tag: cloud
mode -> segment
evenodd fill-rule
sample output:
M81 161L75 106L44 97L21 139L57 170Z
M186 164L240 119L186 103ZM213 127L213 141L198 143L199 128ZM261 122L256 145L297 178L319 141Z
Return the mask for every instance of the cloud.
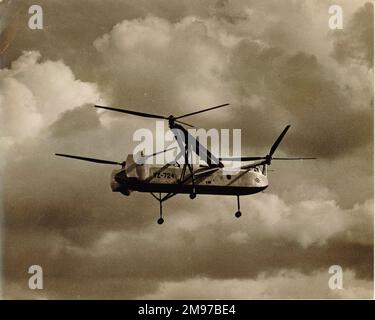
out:
M1 140L7 151L2 154L6 161L2 174L6 218L5 267L5 296L35 298L100 298L184 297L211 298L216 294L222 297L365 297L369 295L373 273L372 126L372 70L364 63L336 63L330 55L335 40L326 29L326 5L292 1L282 5L275 1L152 2L83 2L69 1L54 4L42 2L55 26L70 14L69 31L55 27L39 33L38 40L21 30L8 54L17 57L9 68L0 70L0 104ZM55 151L121 161L134 149L131 135L139 127L154 128L154 122L126 115L95 111L90 105L101 98L103 103L166 115L188 113L202 107L229 102L234 105L217 113L203 114L189 120L198 126L243 128L243 152L265 154L286 123L292 123L292 128L278 150L278 155L312 155L320 157L318 161L297 163L273 162L269 177L271 184L266 193L241 198L242 218L235 220L236 202L232 197L198 197L193 202L181 194L165 203L165 225L157 226L158 205L149 195L136 193L128 198L110 191L109 178L112 168L54 157ZM342 295L327 290L327 270L331 264L339 264L344 268L348 286ZM43 265L46 287L41 296L27 289L27 268L32 264ZM39 49L19 56L15 53L22 47ZM350 4L346 12L355 12L360 4ZM195 297L193 291L207 286Z
M72 135L82 133L82 131L88 131L97 129L101 128L101 122L97 114L93 112L92 105L83 105L72 110L68 110L62 113L59 119L58 119L51 125L49 129L52 135L58 137L66 135Z
M373 40L374 38L374 31L373 26L374 24L373 3L367 2L364 6L359 9L349 20L348 24L344 27L343 31L339 33L335 33L334 38L335 38L333 56L339 63L351 63L353 62L363 64L370 68L373 68L374 52Z
M355 273L350 270L344 271L344 288L340 290L330 290L328 286L328 282L330 275L326 272L318 272L308 275L296 272L284 270L275 275L269 277L263 274L259 275L256 279L246 280L242 280L230 279L222 281L206 278L196 278L178 282L168 281L162 283L156 292L140 297L143 299L243 299L297 299L301 298L306 299L336 299L340 298L353 299L372 299L372 281L359 280L355 277ZM308 287L308 294L305 293Z
M235 89L239 96L248 97L241 103L242 121L236 123L240 127L246 127L247 115L257 119L255 123L245 131L245 140L254 141L253 145L266 139L271 141L270 134L276 137L275 124L283 124L290 123L292 128L285 143L281 147L292 153L315 155L320 158L334 158L344 154L350 154L355 150L371 143L372 121L371 93L366 97L362 97L362 106L352 105L349 94L351 90L345 91L341 84L337 83L315 56L304 53L297 53L290 55L283 54L276 48L263 48L256 43L244 39L232 52L232 64L228 69L230 73L229 78L233 79ZM262 108L255 109L248 106L249 98L255 95L262 99ZM265 136L264 131L270 132Z
M100 84L112 99L112 104L138 106L147 111L156 110L165 115L173 114L177 115L196 110L200 106L208 106L230 101L233 107L219 111L214 119L208 114L195 117L200 125L209 127L220 126L243 128L243 140L254 148L264 147L264 141L272 141L280 132L285 124L292 124L292 130L288 137L289 143L280 146L288 152L328 158L335 158L353 153L357 149L364 148L372 143L372 89L362 90L359 81L342 81L342 72L326 66L326 60L305 52L288 52L271 42L259 40L250 32L246 37L216 18L201 19L194 17L187 17L176 23L148 15L145 19L126 20L115 26L111 32L97 39L93 44L102 56L102 64L98 71ZM366 78L364 71L356 70L358 79ZM245 23L241 20L234 25L240 28ZM241 118L234 116L239 112L243 114ZM356 94L357 90L361 95L360 99Z
M59 178L59 185L49 183L50 178L56 175L56 163L42 158L29 157L13 166L9 166L6 174L5 207L7 214L7 247L12 248L6 255L8 279L23 279L25 267L36 262L47 267L44 280L48 283L48 297L69 297L72 292L62 286L63 280L80 279L81 287L74 286L74 296L89 298L101 297L104 292L111 292L111 297L125 297L134 298L150 293L150 284L157 295L158 282L171 281L187 281L192 277L202 276L217 280L230 278L257 279L263 273L270 276L282 269L290 269L308 275L317 270L326 270L331 264L338 264L356 271L356 277L368 279L372 273L372 255L373 235L371 230L373 203L369 201L344 210L333 201L321 196L288 204L276 195L266 194L241 199L243 215L240 220L234 219L235 200L231 198L217 198L214 203L209 197L198 197L194 203L181 195L165 204L165 224L162 232L155 222L157 215L157 204L145 195L134 194L130 199L111 193L108 187L109 169L61 161L57 169L67 174ZM110 276L125 283L138 281L139 289L132 291L125 285L110 289L112 281L104 280ZM29 174L29 184L18 183L25 172L22 168L34 168ZM93 279L102 279L101 290L97 290ZM301 194L301 188L297 188L298 199L307 197ZM83 141L76 141L78 146Z
M73 109L87 103L93 103L98 100L99 96L98 89L95 84L82 82L76 79L69 67L60 61L50 61L38 62L41 58L40 54L34 50L30 52L26 52L13 63L10 69L2 69L0 72L0 90L1 139L6 139L15 142L20 142L25 138L35 137L55 121L62 112Z
M103 88L111 91L112 103L117 104L131 104L134 108L140 106L147 111L155 109L166 114L173 113L184 113L200 106L219 104L228 99L226 90L222 87L223 83L217 76L222 68L225 55L220 40L209 35L207 23L193 17L187 17L174 24L160 18L149 16L141 20L125 21L115 26L111 32L98 39L93 43L102 56L102 64L100 70L100 82Z

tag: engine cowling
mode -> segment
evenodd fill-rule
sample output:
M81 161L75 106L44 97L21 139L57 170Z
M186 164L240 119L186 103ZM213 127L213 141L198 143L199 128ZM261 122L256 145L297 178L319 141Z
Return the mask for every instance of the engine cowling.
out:
M126 196L129 196L131 192L126 186L126 182L127 174L126 176L126 171L124 168L119 170L114 170L111 175L111 181L110 185L113 192L119 192Z

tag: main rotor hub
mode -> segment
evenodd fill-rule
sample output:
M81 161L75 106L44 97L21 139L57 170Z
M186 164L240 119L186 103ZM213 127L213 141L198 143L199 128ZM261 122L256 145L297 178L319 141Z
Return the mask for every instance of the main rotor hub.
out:
M175 121L175 117L172 115L171 114L168 118L169 126L170 126L174 125Z
M271 155L267 155L266 158L266 164L269 165L271 164L272 156Z

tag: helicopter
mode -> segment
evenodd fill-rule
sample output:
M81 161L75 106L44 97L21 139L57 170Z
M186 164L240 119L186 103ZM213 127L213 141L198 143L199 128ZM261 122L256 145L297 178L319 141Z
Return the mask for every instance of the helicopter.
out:
M175 160L162 165L146 164L146 160L159 154L167 152L176 148L170 148L148 155L142 155L129 154L124 161L120 162L60 153L54 155L106 165L117 165L122 168L111 171L111 190L128 196L135 191L151 194L159 203L159 213L158 224L164 224L163 211L163 203L179 194L189 194L190 199L195 199L197 195L220 195L237 196L237 210L234 217L240 218L242 214L240 210L240 196L255 194L264 191L268 186L267 167L271 165L272 160L304 160L317 159L312 157L272 157L291 126L287 125L272 145L267 155L261 156L217 157L211 153L209 149L202 145L199 140L192 136L184 126L193 127L193 126L179 119L228 106L229 102L213 107L200 110L179 116L167 116L111 107L95 105L95 108L147 118L164 120L168 121L168 125L178 143L184 163L180 164ZM252 162L241 166L231 173L222 162L231 161ZM205 165L194 165L188 160L192 152L205 161Z

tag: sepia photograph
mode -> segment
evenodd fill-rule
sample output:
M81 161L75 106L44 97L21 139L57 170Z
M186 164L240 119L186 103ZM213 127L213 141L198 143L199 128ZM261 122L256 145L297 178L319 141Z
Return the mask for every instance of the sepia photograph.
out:
M178 308L145 304L137 309L137 314L167 317L174 315L236 315L235 300L305 300L374 299L374 4L366 0L133 0L0 0L0 300L198 300L195 304ZM229 300L226 305L198 304L203 300Z

